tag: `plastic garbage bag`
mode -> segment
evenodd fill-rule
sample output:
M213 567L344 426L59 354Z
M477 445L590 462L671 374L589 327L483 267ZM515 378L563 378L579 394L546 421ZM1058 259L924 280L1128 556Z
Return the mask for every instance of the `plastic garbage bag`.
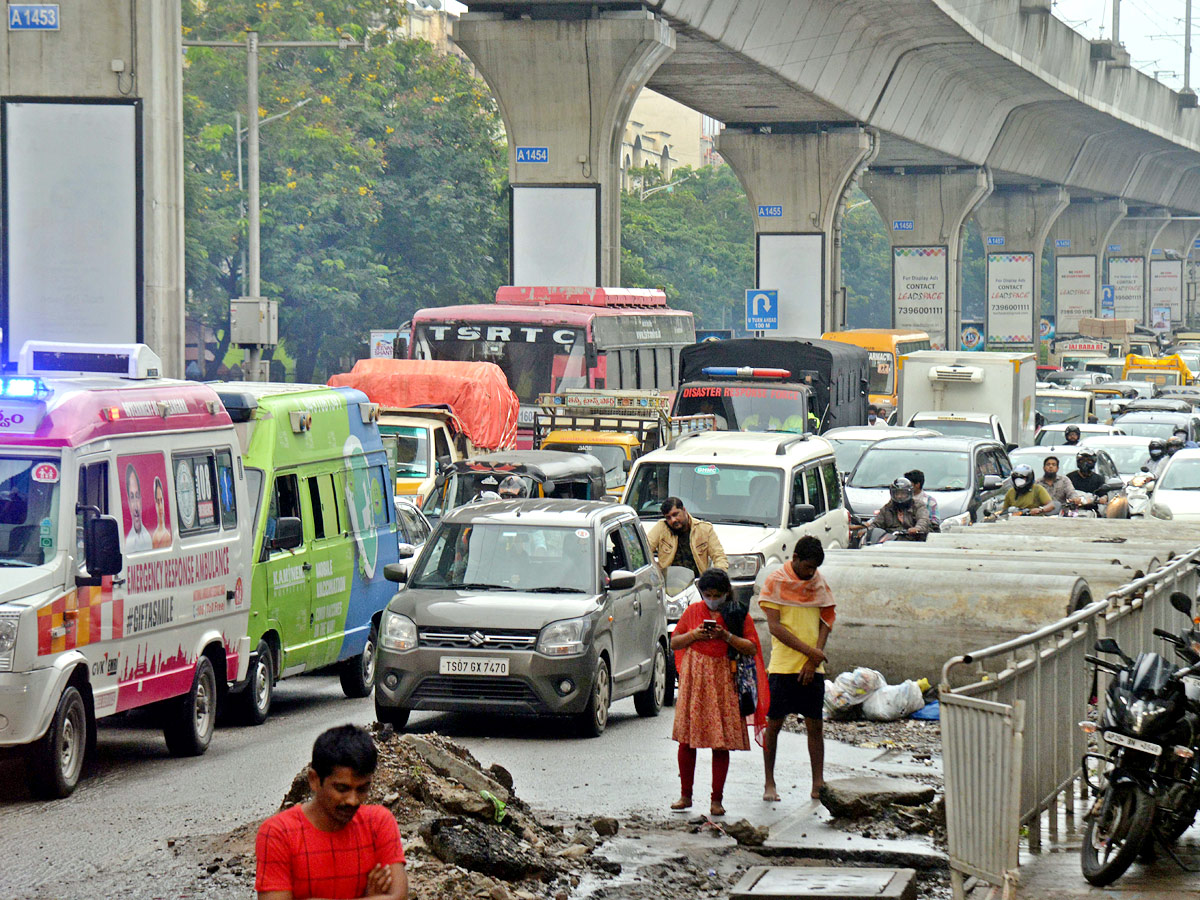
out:
M919 720L932 721L940 721L940 703L936 699L928 703L921 709L916 711L911 714L911 718Z
M922 689L917 682L909 680L897 685L882 687L870 694L863 702L863 714L866 718L877 721L891 721L906 717L925 706Z
M858 667L851 671L843 672L832 681L825 681L825 708L833 715L844 714L854 706L862 703L872 694L881 688L886 687L886 681L883 675L875 670L864 667Z

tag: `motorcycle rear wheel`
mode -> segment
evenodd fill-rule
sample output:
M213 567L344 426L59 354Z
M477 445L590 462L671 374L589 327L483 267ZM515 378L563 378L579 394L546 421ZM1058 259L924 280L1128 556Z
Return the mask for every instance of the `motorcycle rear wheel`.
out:
M1139 853L1149 833L1153 821L1154 801L1147 792L1131 782L1109 783L1100 813L1089 817L1084 831L1081 852L1081 866L1084 877L1090 884L1103 887L1112 883L1124 873Z

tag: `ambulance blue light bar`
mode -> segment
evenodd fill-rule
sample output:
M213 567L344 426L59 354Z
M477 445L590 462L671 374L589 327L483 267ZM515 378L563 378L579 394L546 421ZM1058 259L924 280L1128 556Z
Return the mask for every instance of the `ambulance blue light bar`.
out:
M788 370L773 368L737 367L706 367L701 370L704 376L716 378L752 378L775 379L789 378L792 373Z
M3 380L0 392L5 397L17 399L33 399L50 392L40 378L17 377Z

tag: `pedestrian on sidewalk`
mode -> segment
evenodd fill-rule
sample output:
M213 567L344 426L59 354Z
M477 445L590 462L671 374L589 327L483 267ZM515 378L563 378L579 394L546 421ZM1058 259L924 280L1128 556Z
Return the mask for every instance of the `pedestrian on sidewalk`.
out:
M315 741L308 776L312 798L269 817L259 828L256 843L256 888L258 900L306 900L310 898L367 898L371 900L408 900L408 889L405 862L397 821L386 807L365 804L377 764L377 751L372 736L362 728L349 724L325 730Z
M670 806L674 811L691 808L697 748L711 748L713 756L710 815L724 815L723 790L728 770L731 750L750 750L746 722L754 721L757 739L765 726L768 695L760 642L747 606L735 602L729 578L723 569L708 568L696 582L702 600L691 604L679 619L671 640L679 681L672 738L679 743L678 758L681 786L681 797ZM754 709L743 715L741 692L737 683L738 660L743 657L754 658L754 699Z
M768 679L770 702L763 745L765 778L764 801L780 800L774 776L778 736L788 714L795 714L804 718L812 775L811 798L818 798L823 781L823 721L825 645L835 619L835 608L832 592L818 570L824 559L823 547L817 537L805 536L798 540L791 560L766 577L760 597L760 604L767 621L772 640Z

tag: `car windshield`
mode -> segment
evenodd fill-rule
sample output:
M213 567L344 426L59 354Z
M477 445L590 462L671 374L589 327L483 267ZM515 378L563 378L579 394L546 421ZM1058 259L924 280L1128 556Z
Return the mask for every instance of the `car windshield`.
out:
M623 447L611 444L571 443L551 443L543 445L542 449L576 453L590 454L598 459L604 468L604 479L606 488L620 487L626 480L625 462L627 457Z
M1035 401L1036 410L1041 413L1047 424L1070 422L1084 422L1086 417L1089 397L1070 397L1038 395Z
M0 456L0 548L0 567L24 567L40 565L53 556L58 548L58 500L61 463L56 459L9 456ZM82 560L82 515L80 515L80 556Z
M1138 444L1123 443L1119 444L1088 440L1084 439L1084 443L1091 447L1107 452L1122 475L1129 475L1136 474L1149 461L1148 448L1148 441Z
M986 421L974 421L959 419L922 418L910 423L911 427L929 429L948 436L962 436L978 438L991 438L993 434L991 424Z
M1142 382L1157 386L1180 385L1180 374L1177 370L1165 369L1130 369L1125 373L1124 380L1134 382Z
M1114 423L1126 434L1140 437L1168 439L1173 435L1174 431L1181 423L1170 421L1131 421L1122 417Z
M865 452L847 483L849 487L865 489L885 488L907 471L917 469L925 474L925 491L959 491L967 489L969 476L969 455L966 451L948 450L928 450L873 447Z
M744 385L713 385L693 384L682 388L675 415L680 416L711 414L717 416L717 430L766 431L786 431L803 432L805 428L805 389L777 385L761 386L748 383Z
M382 435L385 446L390 442L394 442L395 465L397 477L428 477L429 471L428 432L424 429L411 426L392 426Z
M1200 459L1173 459L1167 467L1156 490L1182 490L1193 491L1200 490Z
M650 463L639 466L627 495L627 502L644 518L659 518L661 503L669 497L680 497L685 508L693 517L716 523L746 524L779 527L782 516L782 472L776 469L736 466L712 463Z
M443 522L420 558L417 569L408 583L410 588L540 592L589 593L593 591L598 558L593 551L592 532L585 528L576 528L480 523L450 524Z
M827 438L833 447L835 455L838 472L851 472L866 449L876 442L879 438L867 438L845 439Z

